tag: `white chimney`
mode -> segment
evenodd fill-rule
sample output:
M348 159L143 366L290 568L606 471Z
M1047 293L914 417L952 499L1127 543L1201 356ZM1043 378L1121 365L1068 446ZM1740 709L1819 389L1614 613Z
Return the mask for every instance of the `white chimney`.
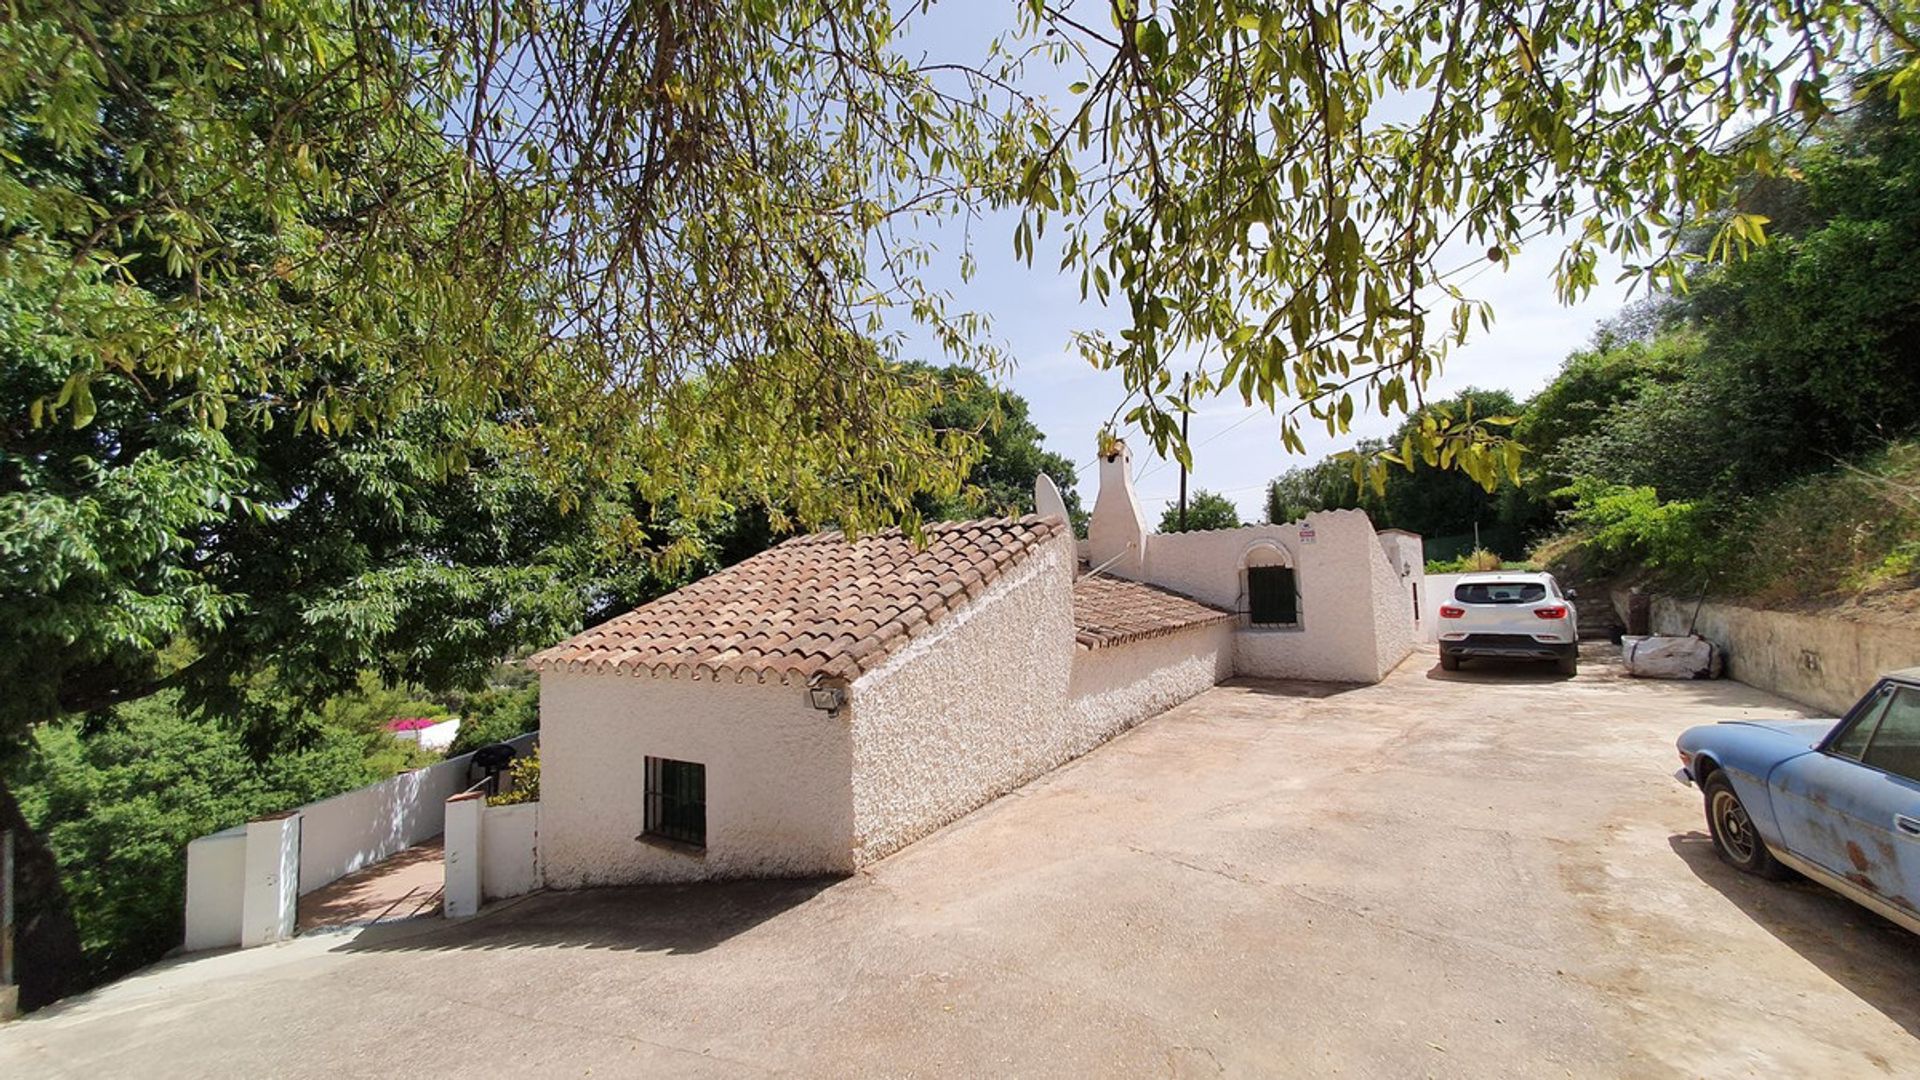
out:
M1132 484L1132 457L1124 442L1116 440L1110 446L1111 452L1099 456L1099 489L1088 532L1090 564L1093 568L1117 576L1139 580L1145 577L1145 553L1148 529Z

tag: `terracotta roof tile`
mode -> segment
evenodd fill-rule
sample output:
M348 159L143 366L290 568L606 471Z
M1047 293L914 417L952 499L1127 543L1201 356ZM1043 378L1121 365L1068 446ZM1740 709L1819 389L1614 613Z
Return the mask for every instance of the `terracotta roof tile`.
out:
M1093 649L1155 637L1192 627L1234 618L1234 614L1168 590L1124 579L1089 575L1076 579L1072 596L1077 645Z
M898 529L850 540L837 532L800 536L582 633L531 658L535 668L589 671L733 673L734 677L823 678L850 681L972 599L1011 566L1066 529L1059 519L1032 515L1022 518L940 523L927 527L926 547L917 549Z

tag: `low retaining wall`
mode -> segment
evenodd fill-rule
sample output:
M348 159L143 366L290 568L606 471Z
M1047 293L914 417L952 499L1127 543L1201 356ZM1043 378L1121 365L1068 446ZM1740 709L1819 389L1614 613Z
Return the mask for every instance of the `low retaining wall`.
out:
M1920 665L1920 631L1836 618L1757 609L1709 601L1699 606L1697 633L1725 650L1729 677L1835 716L1842 714L1886 671ZM1696 601L1657 596L1651 602L1651 627L1657 634L1684 635L1694 622Z
M485 900L509 898L531 892L543 886L538 853L539 802L489 806L480 792L466 792L447 801L444 863L443 914L450 919L474 915Z
M444 832L446 800L469 786L470 753L393 777L387 780L301 807L303 819L299 891L303 895ZM537 740L537 733L528 733L509 741L522 755Z
M385 859L445 831L447 799L467 787L470 753L298 808L278 816L198 838L188 844L184 947L189 951L240 945L250 947L293 934L297 899L352 872ZM538 741L537 732L509 740L522 755Z

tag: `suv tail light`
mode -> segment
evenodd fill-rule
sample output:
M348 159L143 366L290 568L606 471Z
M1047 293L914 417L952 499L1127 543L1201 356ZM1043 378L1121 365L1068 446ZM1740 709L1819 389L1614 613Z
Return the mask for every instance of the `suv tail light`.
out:
M1439 617L1446 619L1456 619L1464 617L1465 613L1465 609L1457 606L1444 605L1438 608Z
M1566 605L1554 605L1535 608L1533 613L1540 619L1547 620L1564 618L1569 611Z

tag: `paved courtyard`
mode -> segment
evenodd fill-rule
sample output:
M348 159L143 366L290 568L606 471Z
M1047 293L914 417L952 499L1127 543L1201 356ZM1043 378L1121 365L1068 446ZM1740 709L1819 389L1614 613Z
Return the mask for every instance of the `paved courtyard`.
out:
M1217 688L849 880L613 890L521 898L459 925L425 919L309 936L283 946L172 962L0 1030L0 1076L890 1075L1865 1076L1920 1074L1920 941L1815 886L1746 880L1717 862L1704 836L1696 794L1672 782L1674 733L1694 721L1793 713L1789 704L1737 684L1630 681L1594 654L1576 681L1525 668L1442 673L1423 651L1380 686L1339 692L1300 685L1236 684Z

